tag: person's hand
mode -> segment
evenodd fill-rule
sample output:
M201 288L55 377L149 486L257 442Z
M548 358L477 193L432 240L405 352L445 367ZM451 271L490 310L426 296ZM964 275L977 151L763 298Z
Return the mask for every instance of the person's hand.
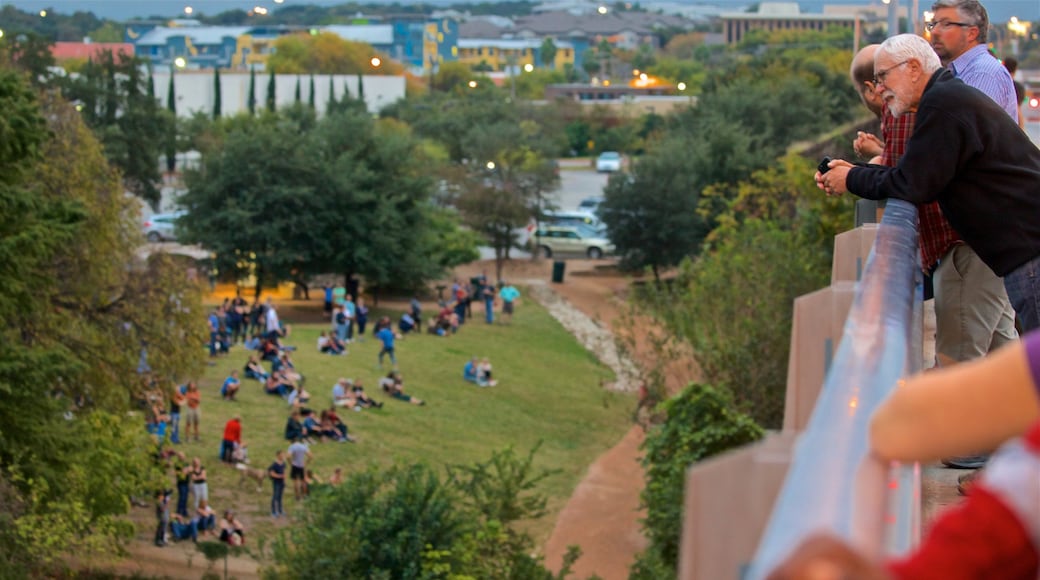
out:
M859 131L856 138L853 142L853 147L856 154L862 158L869 158L881 155L884 148L884 144L877 136L865 132Z
M814 175L814 179L818 187L831 196L840 195L847 191L846 182L846 178L849 171L854 165L844 160L836 159L829 162L830 170L822 175L818 170Z
M789 557L767 576L767 580L888 580L889 576L881 566L870 561L841 540L829 535L817 535L808 538L799 545Z

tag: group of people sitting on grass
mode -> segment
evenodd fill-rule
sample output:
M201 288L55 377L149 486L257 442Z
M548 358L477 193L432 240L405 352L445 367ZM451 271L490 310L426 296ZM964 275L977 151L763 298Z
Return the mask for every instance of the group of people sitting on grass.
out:
M492 378L492 366L488 358L484 358L478 362L478 358L474 356L464 365L463 374L464 380L477 384L478 387L493 387L497 385L497 381Z
M348 428L338 415L334 405L326 410L322 410L316 418L313 410L305 408L301 409L293 409L284 429L284 436L286 440L291 441L301 440L308 443L329 441L346 442L356 442L355 438L350 435Z

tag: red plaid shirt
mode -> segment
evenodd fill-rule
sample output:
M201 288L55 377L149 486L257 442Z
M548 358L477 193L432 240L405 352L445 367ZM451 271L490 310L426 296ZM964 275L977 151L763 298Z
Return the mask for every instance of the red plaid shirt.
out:
M929 270L948 252L950 248L962 240L943 215L937 201L918 205L919 219L920 248L923 268ZM881 164L888 166L895 166L905 151L906 144L912 132L915 121L915 113L906 113L897 118L892 115L887 106L883 106L882 120L882 135L885 145L881 158Z

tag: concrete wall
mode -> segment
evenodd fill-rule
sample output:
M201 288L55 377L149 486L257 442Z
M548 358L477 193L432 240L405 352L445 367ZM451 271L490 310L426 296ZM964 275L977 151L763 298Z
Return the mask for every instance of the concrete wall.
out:
M175 75L175 89L178 117L188 117L198 110L210 114L214 105L214 76L212 71L178 71ZM401 76L363 76L364 98L369 111L376 114L385 106L405 97L405 78ZM248 110L249 73L221 73L221 108L223 116L230 116ZM315 104L319 114L325 113L329 92L329 83L333 84L335 99L342 99L346 87L352 97L358 97L358 77L354 75L315 75ZM295 100L295 91L298 78L301 86L301 102L308 103L310 91L310 76L277 74L276 79L276 107L290 106ZM156 97L166 106L170 77L169 71L155 71L154 78ZM256 76L255 91L257 110L264 109L270 75L258 72Z

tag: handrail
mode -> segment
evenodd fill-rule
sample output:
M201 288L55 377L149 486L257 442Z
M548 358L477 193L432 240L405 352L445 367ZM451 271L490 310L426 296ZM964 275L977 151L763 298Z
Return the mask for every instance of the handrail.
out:
M797 445L793 460L746 578L764 579L804 538L821 531L837 535L871 556L899 554L910 549L917 540L920 525L919 466L887 465L869 453L868 430L870 416L904 376L920 369L921 281L917 240L917 210L912 204L890 199L843 331L841 344L828 373L808 425Z

